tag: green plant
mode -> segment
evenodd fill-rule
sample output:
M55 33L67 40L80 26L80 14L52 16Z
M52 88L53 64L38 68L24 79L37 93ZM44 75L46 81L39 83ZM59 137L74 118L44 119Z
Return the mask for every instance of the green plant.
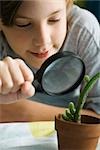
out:
M75 106L73 102L70 102L68 106L68 109L66 109L64 114L62 114L62 117L64 120L76 122L81 122L81 116L80 112L84 105L88 94L93 87L97 80L100 79L100 72L99 72L91 78L87 75L85 75L84 80L86 83L80 94L80 96L79 96L77 105Z

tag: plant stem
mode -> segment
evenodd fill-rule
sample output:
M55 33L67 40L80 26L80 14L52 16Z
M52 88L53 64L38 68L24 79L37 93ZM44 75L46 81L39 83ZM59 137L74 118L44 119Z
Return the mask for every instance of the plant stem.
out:
M80 94L78 101L78 104L76 108L75 117L75 121L78 122L80 118L80 111L83 107L86 100L87 96L89 92L93 87L97 80L98 79L100 78L100 72L95 75L89 80Z

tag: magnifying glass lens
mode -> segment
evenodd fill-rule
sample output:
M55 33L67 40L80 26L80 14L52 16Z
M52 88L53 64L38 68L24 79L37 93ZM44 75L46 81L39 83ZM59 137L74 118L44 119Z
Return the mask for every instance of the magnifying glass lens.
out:
M82 73L83 69L83 64L80 59L76 58L78 57L73 57L73 55L70 55L66 57L62 57L57 59L50 64L45 70L42 77L42 86L44 90L45 91L49 94L60 94L65 92L69 90L71 89L69 88L72 88L79 79Z

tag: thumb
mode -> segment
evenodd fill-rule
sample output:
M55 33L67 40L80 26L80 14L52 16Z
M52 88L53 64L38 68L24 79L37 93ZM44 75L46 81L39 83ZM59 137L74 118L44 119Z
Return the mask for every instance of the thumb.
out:
M26 81L25 81L23 85L21 87L20 91L18 91L17 96L18 99L23 98L27 98L33 96L35 93L35 89L31 83L32 82Z

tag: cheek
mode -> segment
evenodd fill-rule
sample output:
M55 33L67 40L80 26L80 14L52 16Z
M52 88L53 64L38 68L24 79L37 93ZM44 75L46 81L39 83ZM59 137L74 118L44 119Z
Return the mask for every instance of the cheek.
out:
M53 37L55 41L56 44L58 45L62 45L63 42L65 38L66 34L66 22L64 23L62 22L59 26L55 27L54 31L53 29L53 34L54 36Z
M29 34L27 32L23 32L11 30L3 33L5 34L5 35L9 45L10 45L13 50L19 49L17 50L22 49L26 49L28 46L31 39L30 38Z

